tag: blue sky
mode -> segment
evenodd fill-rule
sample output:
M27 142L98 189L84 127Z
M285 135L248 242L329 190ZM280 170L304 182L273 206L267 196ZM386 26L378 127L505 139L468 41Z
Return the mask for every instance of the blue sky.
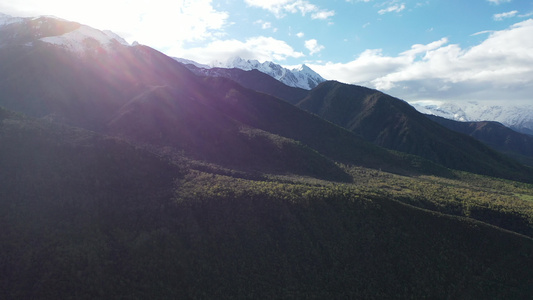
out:
M271 0L114 0L72 1L52 0L0 0L0 12L18 16L52 15L86 24L101 29L111 29L131 42L137 41L157 49L169 55L191 59L203 63L239 56L247 59L268 60L287 66L305 63L326 78L376 88L408 101L481 101L489 103L533 103L533 1L515 0Z
M501 3L483 0L397 1L349 1L343 0L306 2L316 6L316 10L303 15L301 11L293 12L276 6L274 1L256 1L250 0L243 10L243 1L219 1L216 6L222 11L237 12L228 16L228 23L235 23L227 28L228 36L241 40L256 36L269 36L285 41L297 51L306 55L297 59L289 56L283 63L297 64L303 61L328 61L341 62L355 59L366 49L382 49L383 55L396 55L411 48L415 44L428 44L444 37L465 47L473 46L483 40L483 36L472 35L483 31L504 29L526 17L525 15L533 12L533 1L520 1ZM305 46L305 40L314 39L325 48L313 55ZM314 19L312 13L325 12L332 15L323 19ZM503 17L495 19L496 14L517 11L512 17ZM297 37L296 33L303 33L302 39ZM278 1L288 3L298 1Z

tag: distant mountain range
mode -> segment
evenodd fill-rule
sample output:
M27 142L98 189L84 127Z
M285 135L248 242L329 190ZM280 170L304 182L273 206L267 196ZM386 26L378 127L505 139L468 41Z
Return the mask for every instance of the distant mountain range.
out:
M515 131L497 122L488 121L470 122L466 122L456 121L432 115L427 115L428 118L452 130L466 134L473 137L494 149L499 151L518 160L527 165L533 166L533 136Z
M435 103L415 102L411 104L418 110L423 113L443 117L447 119L466 122L489 121L493 121L501 123L510 128L516 131L528 134L533 136L533 105L510 105L506 106L500 105L484 105L477 102L449 103Z
M256 70L246 71L239 69L224 69L214 68L207 72L203 69L198 69L189 63L188 67L199 75L229 78L248 88L275 96L348 129L363 137L368 141L384 147L422 156L449 167L465 170L479 170L478 167L469 168L471 163L492 165L494 161L506 161L499 156L494 154L492 159L486 158L486 154L474 155L471 160L471 154L476 153L479 146L469 140L457 142L465 138L458 135L451 134L419 113L404 101L391 97L378 91L362 87L333 82L324 82L311 91L289 87ZM533 164L531 160L533 156L528 151L530 146L528 136L514 139L514 148L509 148L504 143L509 135L492 138L494 142L490 143L481 138L480 131L488 130L490 127L482 127L473 137L488 145L529 165ZM465 133L454 126L445 126L452 130ZM501 145L496 146L494 140L501 141ZM387 100L391 104L384 104Z
M51 37L63 38L82 28L76 23L65 23L73 28L64 31L60 20L42 17L0 27L1 36L20 36L18 32L29 26L32 33L22 40L6 40L0 51L0 73L10 75L0 79L1 106L31 116L55 121L125 138L140 144L154 145L160 150L167 147L184 152L187 156L250 172L277 172L340 179L346 176L332 161L339 161L397 172L446 172L443 168L415 157L407 157L375 146L362 140L357 136L275 97L249 90L228 79L217 77L200 78L173 59L148 47L125 45L113 39L95 39L93 35L76 35L76 41L81 41L85 48L66 47L62 44L48 42ZM99 37L109 36L101 31Z
M502 156L484 146L476 140L460 134L438 125L417 111L406 102L373 89L334 82L325 82L313 90L304 98L298 102L296 106L320 116L361 136L366 140L383 147L417 155L451 168L486 174L490 174L493 166L500 165L502 170L507 168L504 164L514 165Z
M242 73L231 69L237 69L246 71L257 70L283 83L287 86L310 90L326 80L305 65L297 69L289 70L271 62L260 63L255 60L245 60L237 57L224 62L214 62L209 65L200 64L190 60L179 58L175 59L184 64L197 75L229 78L255 90L262 90L293 103L303 97L304 91L298 92L294 90L289 90L280 85L275 88L264 88L260 85L276 85L272 83L265 83L257 79L258 77L250 73ZM422 113L443 117L451 120L467 122L486 121L494 121L499 122L516 131L527 134L533 135L533 106L529 105L513 106L497 106L483 105L476 102L459 103L445 103L437 104L433 102L428 103L422 102L409 103ZM247 81L246 77L254 78Z
M328 159L337 160L398 171L411 169L394 154L381 151L363 142L359 137L376 145L420 156L446 167L513 179L530 180L529 171L476 142L438 126L410 107L407 103L374 90L333 82L324 82L310 91L288 87L282 88L265 74L237 69L201 69L222 74L248 87L279 97L287 102L242 88L233 81L211 76L202 79L194 75L180 63L150 48L129 45L109 34L76 23L43 17L23 20L0 27L3 38L1 73L11 75L0 81L0 88L4 97L0 104L9 109L131 139L139 143L176 147L197 158L251 170L294 171L318 175L338 172ZM315 159L292 159L291 163L310 161L320 162L321 167L288 164L279 159L277 151L262 152L276 144L280 139L289 144L284 149L293 149L292 157L315 155L293 141L299 141L321 154ZM289 103L354 132L352 136L296 108ZM266 83L261 91L254 82ZM196 130L197 134L183 134L187 130ZM234 60L239 65L250 63L242 60ZM398 163L382 163L387 160Z
M253 70L257 70L270 76L288 86L310 90L326 80L317 73L307 66L305 64L293 69L288 69L272 62L267 61L262 63L256 60L247 60L237 57L229 59L225 62L216 61L208 65L199 64L189 60L176 58L179 61L189 66L194 66L191 70L198 74L209 76L218 76L219 68L227 69L231 69L235 68L247 71Z

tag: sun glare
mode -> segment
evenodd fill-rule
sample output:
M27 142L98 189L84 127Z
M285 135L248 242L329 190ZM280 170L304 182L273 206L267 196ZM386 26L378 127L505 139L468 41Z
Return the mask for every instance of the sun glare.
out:
M168 0L117 0L73 1L53 0L47 1L27 0L27 14L32 16L37 15L53 15L60 18L74 21L94 27L101 30L111 30L131 43L135 41L163 50L168 50L181 47L184 42L204 40L212 36L212 34L223 27L228 17L228 13L215 11L211 5L211 0L201 0L197 1L185 0L172 1Z

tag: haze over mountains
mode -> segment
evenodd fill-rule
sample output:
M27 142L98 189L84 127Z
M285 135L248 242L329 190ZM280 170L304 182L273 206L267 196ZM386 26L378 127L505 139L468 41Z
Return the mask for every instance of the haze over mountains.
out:
M325 80L310 90L291 87L258 70L216 68L204 69L181 63L149 47L128 44L115 35L72 22L49 17L10 19L4 16L0 28L0 225L0 299L70 298L391 298L486 297L523 298L531 294L533 246L533 170L464 134L460 134L430 120L403 101L371 89Z

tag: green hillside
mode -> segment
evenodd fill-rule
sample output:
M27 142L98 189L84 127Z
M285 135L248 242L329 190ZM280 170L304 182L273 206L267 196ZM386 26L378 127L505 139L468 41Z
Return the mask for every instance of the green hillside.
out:
M532 236L532 186L457 172L458 180L429 177L406 177L364 168L341 166L351 177L351 183L335 183L311 178L263 174L259 177L218 175L228 171L214 165L209 168L185 158L174 163L124 142L83 130L22 117L0 109L0 220L2 227L0 234L0 298L5 299L75 299L266 298L477 298L525 299L533 292L533 239L474 220L479 215L489 223L505 215L515 225L507 228Z

